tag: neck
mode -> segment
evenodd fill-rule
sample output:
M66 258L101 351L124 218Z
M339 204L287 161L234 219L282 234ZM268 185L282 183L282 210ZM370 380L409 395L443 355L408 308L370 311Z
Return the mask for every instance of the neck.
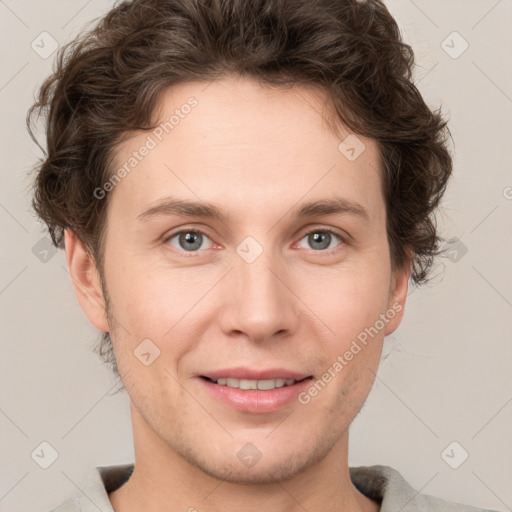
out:
M320 511L325 512L378 512L379 505L359 492L351 482L348 465L348 431L325 457L286 481L254 484L227 482L210 475L178 454L159 438L132 407L132 415L135 451L135 465L131 478L122 486L108 495L115 512L129 512L143 510L158 512L173 510L220 512L260 512L262 508L280 512Z

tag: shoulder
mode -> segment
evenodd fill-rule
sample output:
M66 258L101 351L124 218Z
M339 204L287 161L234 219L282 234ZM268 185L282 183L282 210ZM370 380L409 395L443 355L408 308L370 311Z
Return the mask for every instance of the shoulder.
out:
M361 492L370 498L382 504L379 512L393 512L398 510L404 512L497 512L490 509L484 509L450 501L426 494L421 494L410 485L398 471L389 466L377 465L371 466L350 467L350 477L355 487Z
M77 493L55 508L49 512L113 512L108 494L122 485L129 479L134 468L134 464L121 464L123 465L98 466L91 470L81 484Z

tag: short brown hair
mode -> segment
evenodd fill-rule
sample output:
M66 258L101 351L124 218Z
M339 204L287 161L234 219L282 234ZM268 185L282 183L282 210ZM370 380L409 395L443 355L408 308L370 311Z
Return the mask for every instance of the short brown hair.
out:
M54 72L41 86L37 100L28 112L27 124L32 137L31 122L36 115L45 114L47 151L36 168L33 208L48 227L54 245L63 247L64 229L71 228L94 257L101 274L107 199L95 199L94 191L108 180L115 146L131 131L154 129L152 117L160 95L165 89L181 82L218 79L230 73L254 77L263 84L285 87L296 85L317 86L326 92L337 118L354 133L374 139L378 145L383 167L383 188L387 212L387 232L393 270L411 261L413 282L417 285L425 283L442 240L437 231L434 213L445 190L452 168L452 160L446 145L450 133L440 110L432 111L426 104L412 80L414 57L411 47L402 41L398 26L381 0L136 0L119 3L90 30L83 33L59 51ZM109 334L105 332L99 352L117 371Z

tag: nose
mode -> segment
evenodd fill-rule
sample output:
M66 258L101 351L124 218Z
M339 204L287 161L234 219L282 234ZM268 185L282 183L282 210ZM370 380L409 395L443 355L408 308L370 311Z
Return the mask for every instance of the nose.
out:
M226 335L244 337L251 341L260 343L290 335L296 332L300 314L300 301L293 292L292 276L284 264L280 263L269 254L264 251L257 260L249 263L240 258L223 281L220 292L224 298L219 313L219 319L221 328Z

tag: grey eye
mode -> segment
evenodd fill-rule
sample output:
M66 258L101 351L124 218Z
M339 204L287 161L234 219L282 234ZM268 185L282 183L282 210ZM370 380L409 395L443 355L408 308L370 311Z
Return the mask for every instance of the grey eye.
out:
M315 230L305 235L302 240L306 239L309 246L304 248L311 248L322 251L323 250L333 248L331 244L336 238L341 241L341 237L338 235L329 231L323 230Z
M205 234L197 231L185 230L177 233L168 238L168 242L174 247L178 249L184 250L188 252L195 252L202 247L204 241L209 239ZM175 238L177 241L178 246L173 241Z

